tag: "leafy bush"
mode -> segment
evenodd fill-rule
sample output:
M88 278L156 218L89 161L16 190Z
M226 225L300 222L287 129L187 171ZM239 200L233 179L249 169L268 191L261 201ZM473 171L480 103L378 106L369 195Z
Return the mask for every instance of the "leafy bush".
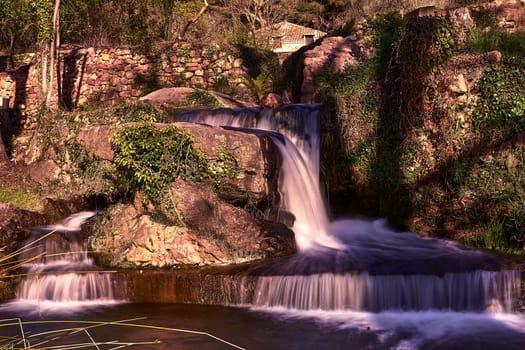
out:
M155 203L161 203L170 185L177 178L199 182L207 179L214 180L217 185L223 177L235 178L238 173L236 157L227 152L219 152L215 161L209 161L203 153L194 148L192 135L174 126L170 126L163 128L155 128L152 124L144 123L139 125L127 127L115 134L112 140L115 151L114 162L117 166L119 173L121 185L126 187L129 192L133 193L143 190L147 198Z

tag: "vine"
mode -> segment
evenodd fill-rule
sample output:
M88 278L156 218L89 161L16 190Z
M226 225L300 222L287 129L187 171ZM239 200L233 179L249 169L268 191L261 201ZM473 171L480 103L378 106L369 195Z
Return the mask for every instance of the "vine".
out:
M34 9L37 15L38 21L37 28L38 26L38 42L45 42L51 40L53 35L53 8L54 6L52 1L48 0L32 0L31 3L32 8Z
M507 134L513 134L525 131L525 96L523 92L525 88L525 64L517 60L506 60L500 67L494 68L487 68L477 86L480 96L480 101L474 115L475 126L484 133L498 131L503 131Z

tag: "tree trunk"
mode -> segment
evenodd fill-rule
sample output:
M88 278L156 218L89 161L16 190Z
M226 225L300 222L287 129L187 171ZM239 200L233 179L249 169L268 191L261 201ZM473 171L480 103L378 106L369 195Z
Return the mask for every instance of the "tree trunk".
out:
M15 52L15 36L16 35L12 34L10 36L10 43L9 54L9 58L10 68L13 69L15 68L14 58Z
M204 0L204 4L200 11L189 21L186 24L183 28L178 37L180 39L178 40L183 40L185 37L186 33L190 26L196 22L204 13L207 9L209 5L207 1L208 0Z
M40 51L42 55L41 58L41 80L42 78L41 87L41 95L43 99L43 103L47 106L48 85L49 81L48 76L49 49L49 43L43 42L39 44L41 47Z
M53 16L53 31L49 49L49 73L48 77L49 81L47 93L45 98L46 106L49 104L53 91L53 83L55 79L55 70L57 63L57 54L59 43L60 38L59 29L59 14L60 0L55 0L55 6Z

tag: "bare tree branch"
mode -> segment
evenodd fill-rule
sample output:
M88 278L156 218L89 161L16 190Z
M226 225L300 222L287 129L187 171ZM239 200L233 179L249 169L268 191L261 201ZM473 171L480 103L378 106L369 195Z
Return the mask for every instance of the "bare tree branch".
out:
M183 28L178 37L180 39L178 40L183 40L185 37L186 33L190 26L196 22L203 15L207 9L209 5L207 1L208 0L204 0L204 4L203 6L197 14L189 21L186 24Z

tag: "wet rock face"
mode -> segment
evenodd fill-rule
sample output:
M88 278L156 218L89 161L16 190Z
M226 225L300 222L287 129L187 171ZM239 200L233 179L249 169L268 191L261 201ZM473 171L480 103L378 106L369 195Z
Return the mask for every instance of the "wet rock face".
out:
M90 237L90 248L99 255L101 264L124 267L163 267L224 264L245 262L282 254L292 254L295 250L293 232L283 225L264 221L256 218L246 211L223 201L210 189L194 183L177 179L170 191L173 209L163 208L161 214L153 215L142 208L137 200L135 205L121 205L111 208L107 214L107 219L99 224L96 233Z
M41 225L46 222L46 218L42 214L5 204L0 204L0 247L5 248L4 252L13 251L17 244L27 238L30 233L29 228L33 226ZM2 256L2 251L0 251L0 256Z

